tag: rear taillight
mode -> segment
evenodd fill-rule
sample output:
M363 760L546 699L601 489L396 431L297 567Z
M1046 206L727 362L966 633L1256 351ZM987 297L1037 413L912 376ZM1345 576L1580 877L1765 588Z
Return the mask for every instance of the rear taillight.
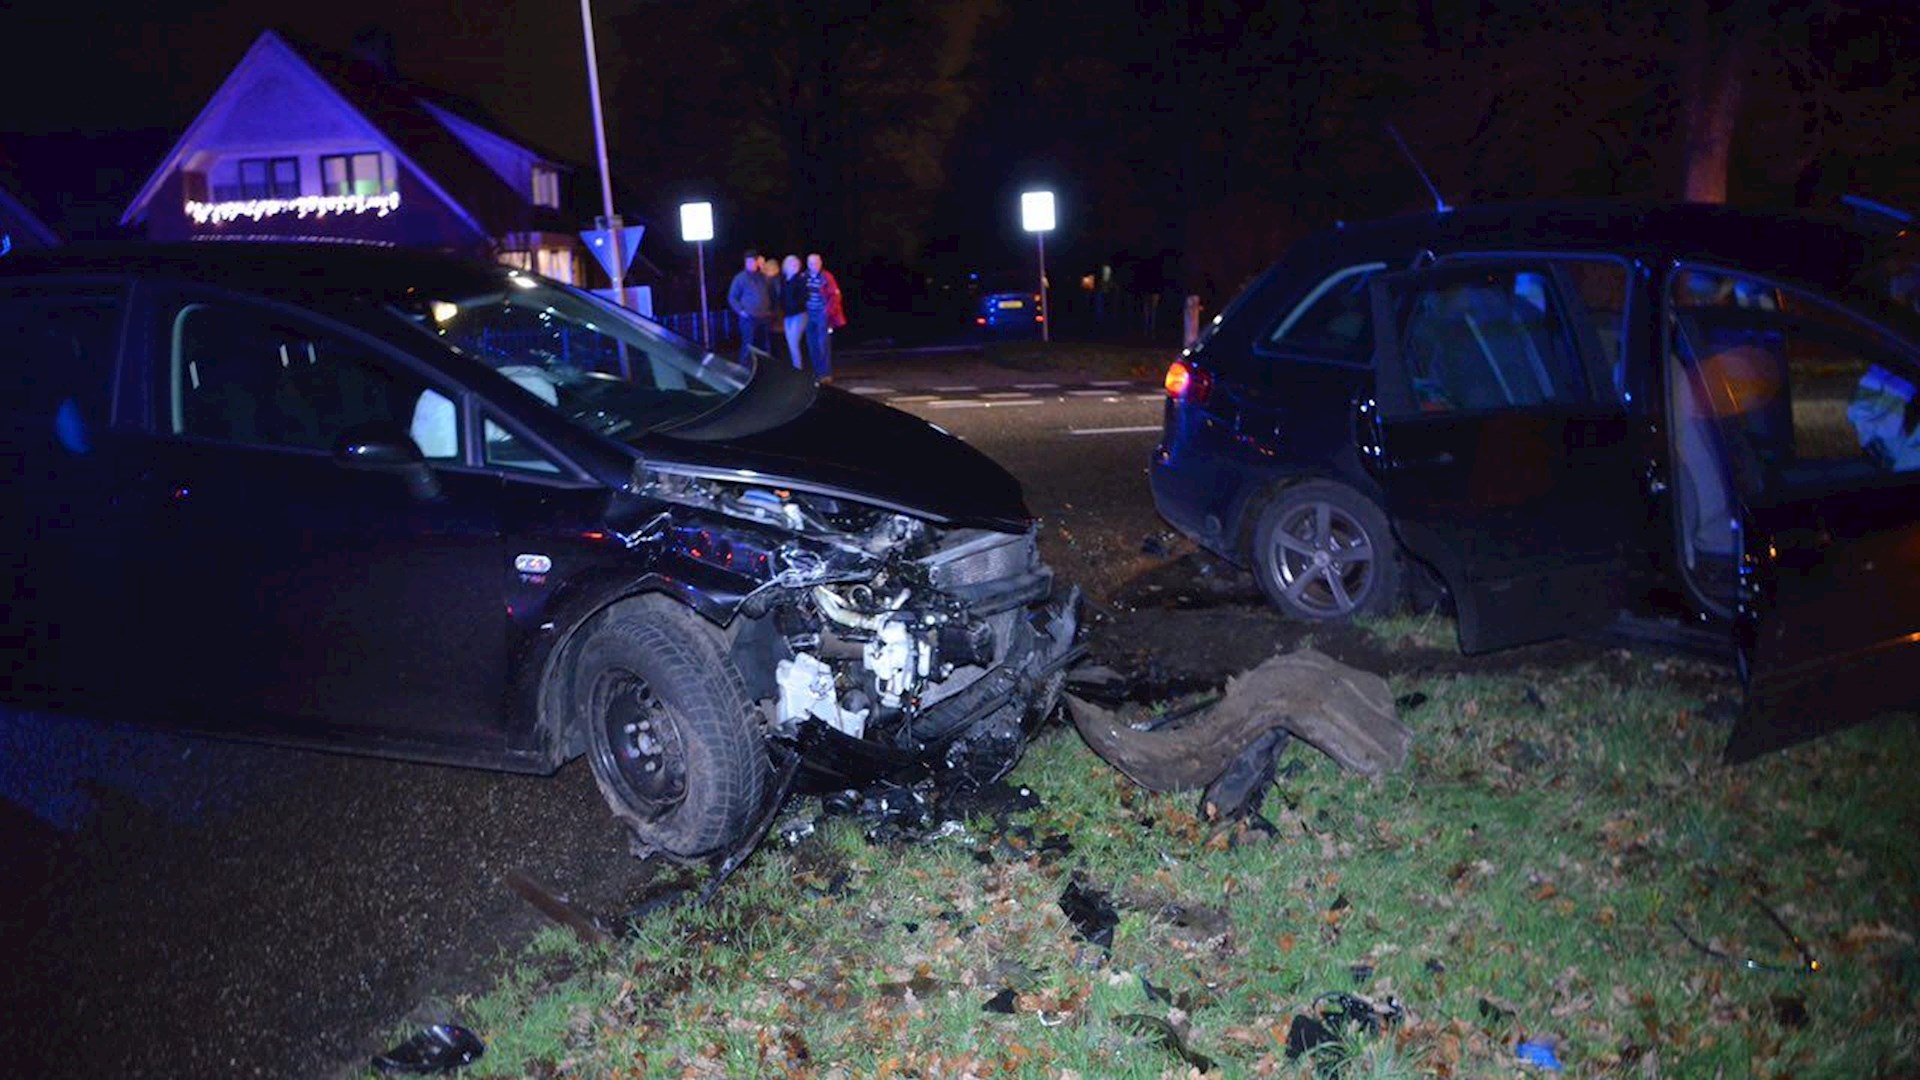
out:
M1203 404L1211 392L1212 376L1206 370L1190 365L1184 361L1175 361L1170 365L1164 380L1164 387L1169 396L1178 401L1196 404Z

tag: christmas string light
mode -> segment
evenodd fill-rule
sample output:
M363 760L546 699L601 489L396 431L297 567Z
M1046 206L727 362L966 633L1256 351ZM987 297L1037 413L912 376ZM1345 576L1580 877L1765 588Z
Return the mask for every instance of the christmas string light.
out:
M395 191L384 195L354 195L302 196L290 199L263 199L214 202L186 201L186 212L196 224L226 224L243 218L255 221L292 212L298 218L323 217L333 214L373 214L382 218L397 210L400 204L400 193Z

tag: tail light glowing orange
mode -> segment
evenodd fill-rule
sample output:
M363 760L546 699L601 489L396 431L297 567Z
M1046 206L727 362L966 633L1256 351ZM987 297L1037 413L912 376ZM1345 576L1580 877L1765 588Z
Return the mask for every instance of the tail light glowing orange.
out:
M1164 381L1164 387L1169 396L1176 400L1198 404L1203 403L1210 393L1212 380L1211 375L1203 369L1191 366L1183 361L1174 361L1168 369Z

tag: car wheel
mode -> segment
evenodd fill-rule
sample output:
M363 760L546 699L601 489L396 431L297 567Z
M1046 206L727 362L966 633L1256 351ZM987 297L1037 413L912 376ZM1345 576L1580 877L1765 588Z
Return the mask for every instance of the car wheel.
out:
M1399 601L1401 576L1399 558L1386 517L1373 502L1349 488L1329 481L1309 481L1283 490L1266 507L1257 523L1251 555L1255 576L1272 603L1292 618L1311 621L1335 621L1392 611Z
M613 813L632 829L640 850L657 850L679 858L698 858L726 847L747 832L760 805L769 773L767 752L751 721L751 707L741 676L712 631L694 615L665 601L645 600L611 613L590 631L579 652L574 684L593 774Z

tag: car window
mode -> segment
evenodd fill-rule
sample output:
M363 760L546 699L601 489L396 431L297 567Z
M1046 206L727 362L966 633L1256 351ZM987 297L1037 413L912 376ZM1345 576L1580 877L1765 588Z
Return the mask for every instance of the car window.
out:
M50 436L69 450L83 453L91 443L92 432L107 422L124 305L117 294L92 295L33 291L0 294L0 403L0 408L14 419L7 427L22 434L35 430Z
M1584 330L1592 360L1588 370L1588 381L1598 396L1623 401L1628 399L1627 372L1627 299L1631 280L1626 265L1617 261L1596 259L1570 259L1555 262L1556 269L1575 298L1587 324Z
M490 417L483 419L484 449L484 461L488 466L511 470L555 475L563 471L551 459Z
M1920 373L1913 346L1820 297L1742 274L1685 267L1671 277L1667 295L1671 349L1704 391L1702 419L1721 429L1734 481L1746 491L1842 484L1877 474L1920 471L1920 407L1915 402Z
M460 457L458 411L452 400L355 340L305 324L276 312L238 301L214 300L181 303L170 314L165 371L168 429L174 434L253 445L330 451L340 434L367 423L387 423L409 433L429 459L453 460Z
M650 432L687 424L724 406L741 393L753 377L753 368L712 354L619 306L533 275L503 268L485 286L431 296L420 294L390 308L392 314L456 350L495 369L560 414L600 434L623 440L635 440Z
M1369 263L1344 268L1325 278L1270 331L1264 343L1268 348L1290 354L1338 362L1367 365L1373 347L1367 284L1372 275L1386 268L1384 263Z
M1419 278L1396 305L1400 320L1400 353L1416 406L1423 412L1509 409L1580 402L1587 398L1577 350L1550 274L1543 268L1519 265L1431 274Z

